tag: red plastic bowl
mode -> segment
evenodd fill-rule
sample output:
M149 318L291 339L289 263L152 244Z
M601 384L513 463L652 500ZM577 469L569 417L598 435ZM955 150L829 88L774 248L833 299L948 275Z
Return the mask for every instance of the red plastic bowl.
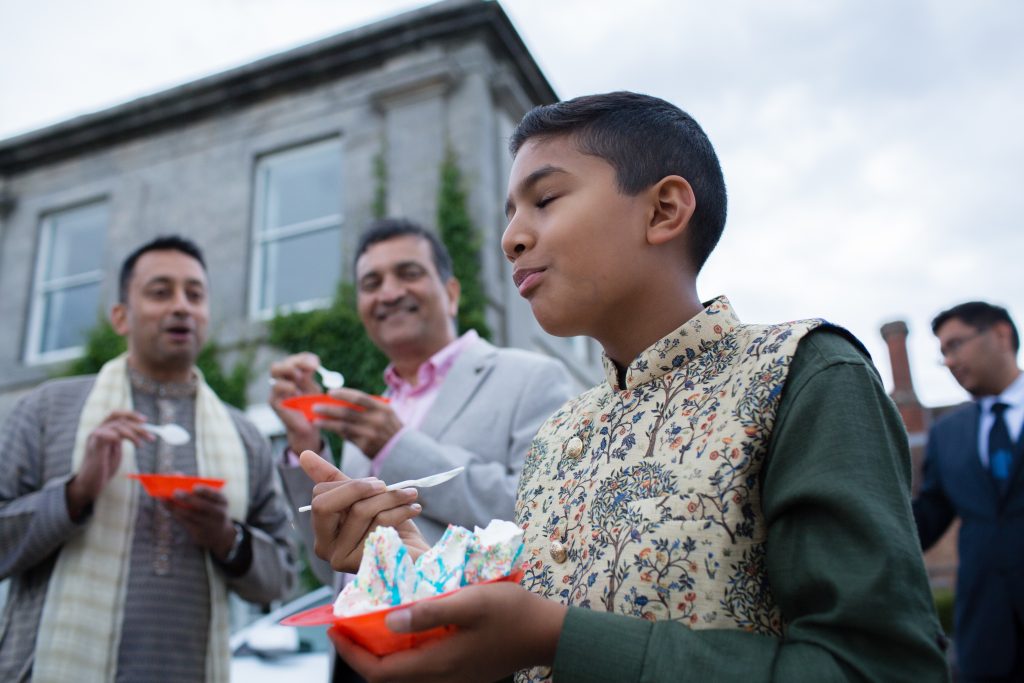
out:
M140 481L145 491L154 498L171 498L176 491L181 490L191 492L198 484L214 488L221 488L226 480L220 479L171 474L126 474L127 477Z
M324 417L312 409L317 405L335 405L349 408L358 412L363 412L366 408L344 400L334 398L326 394L306 394L285 399L280 403L283 407L300 412L310 421L319 418ZM379 396L370 396L381 403L388 403L389 399Z
M386 615L398 609L404 609L423 601L432 600L451 595L460 589L409 603L350 617L335 617L333 613L333 604L324 605L296 614L281 621L281 625L296 626L332 625L348 638L375 655L381 656L408 649L447 636L456 630L456 626L443 626L424 631L409 633L396 633L387 628L385 621ZM519 582L524 574L521 568L508 575L472 585L481 585L500 582Z

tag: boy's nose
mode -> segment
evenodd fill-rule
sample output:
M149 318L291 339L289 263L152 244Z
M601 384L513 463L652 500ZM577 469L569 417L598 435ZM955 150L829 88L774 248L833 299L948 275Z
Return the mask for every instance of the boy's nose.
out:
M511 262L515 262L515 260L531 246L532 242L529 236L529 232L516 223L515 219L509 223L502 237L501 245L506 258Z

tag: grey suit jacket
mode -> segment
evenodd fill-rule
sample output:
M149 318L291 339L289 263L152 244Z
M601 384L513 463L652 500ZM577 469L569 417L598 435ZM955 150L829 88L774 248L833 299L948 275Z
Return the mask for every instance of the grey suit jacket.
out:
M405 430L389 452L378 475L387 483L416 478L463 466L467 469L451 481L437 487L420 489L419 500L424 510L415 522L429 543L436 542L450 522L469 528L486 525L491 519L512 520L518 479L527 453L539 426L571 396L574 386L564 366L556 360L529 351L498 348L481 339L461 352L447 375L437 397L420 428ZM291 502L297 507L309 503L312 485L299 468L287 468L282 472ZM371 460L349 442L343 448L341 468L349 477L369 476ZM312 549L309 513L298 514L296 522L308 548ZM324 562L313 566L318 578L329 583Z

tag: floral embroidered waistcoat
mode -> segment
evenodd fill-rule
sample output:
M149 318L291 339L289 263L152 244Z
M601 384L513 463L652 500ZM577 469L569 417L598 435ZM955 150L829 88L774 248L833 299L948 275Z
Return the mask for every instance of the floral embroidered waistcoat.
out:
M761 506L759 478L791 360L802 337L825 321L809 320L768 326L740 324L727 299L720 296L695 317L642 353L626 370L624 387L619 390L616 367L605 357L607 381L567 403L543 425L527 457L518 492L516 520L525 530L528 567L522 584L530 590L563 603L655 620L676 620L692 628L731 628L781 636L783 626L764 569L766 527Z

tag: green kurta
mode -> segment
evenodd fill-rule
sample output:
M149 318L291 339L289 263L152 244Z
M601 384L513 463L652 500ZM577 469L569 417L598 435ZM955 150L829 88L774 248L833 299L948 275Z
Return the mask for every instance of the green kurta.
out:
M762 503L768 527L765 564L775 599L786 625L783 638L732 630L693 630L673 621L655 622L576 607L569 609L556 654L552 677L557 683L655 681L943 681L949 674L939 643L943 638L934 610L910 510L910 457L902 423L872 364L841 335L825 330L804 337L792 362L762 473Z

